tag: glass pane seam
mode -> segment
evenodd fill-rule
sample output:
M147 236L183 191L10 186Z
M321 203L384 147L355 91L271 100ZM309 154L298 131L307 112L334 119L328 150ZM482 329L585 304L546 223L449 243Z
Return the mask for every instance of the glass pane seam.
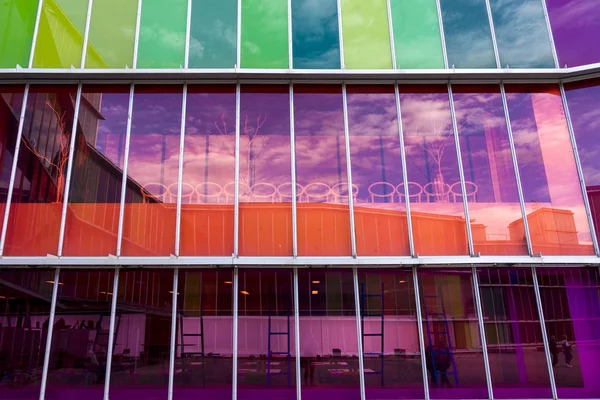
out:
M290 120L290 140L291 172L292 220L292 254L295 259L298 255L298 243L297 220L297 190L296 186L297 182L296 171L296 161L295 138L295 129L294 106L294 98L293 83L290 83L289 90Z
M174 373L174 369L176 349L176 333L177 313L178 287L179 268L175 268L174 271L173 282L171 326L170 339L169 367L168 372L168 400L173 400Z
M184 68L189 70L190 47L191 35L191 22L193 2L192 0L188 0L187 14L186 23L186 35L185 39L184 60Z
M436 4L440 34L442 49L443 56L445 69L449 68L448 62L448 58L446 45L445 34L444 30L442 13L441 8L440 0L436 0Z
M52 339L54 323L58 289L59 285L60 272L60 268L56 268L55 271L51 303L48 328L46 342L42 373L41 381L40 394L39 400L45 400L45 393L47 382L49 362L51 350Z
M113 295L111 301L110 321L108 337L108 347L106 357L106 363L105 378L103 400L109 400L110 381L112 366L112 357L114 349L115 335L116 306L117 303L119 283L119 276L120 268L116 267L114 271L113 290Z
M417 317L417 326L418 330L420 354L423 384L424 392L424 396L425 400L429 400L430 398L429 388L428 381L428 374L425 357L425 347L423 325L423 321L420 300L420 295L419 282L417 272L417 267L413 265L412 270L414 291L415 301L415 306Z
M83 45L82 51L80 68L82 69L85 67L85 63L87 54L87 50L89 39L90 26L91 22L91 18L93 7L93 0L89 0L88 5L84 34Z
M490 28L493 47L496 63L496 68L502 68L500 60L498 47L494 24L493 17L491 9L490 0L485 0L489 23Z
M395 48L395 40L393 27L393 23L391 5L391 0L386 0L387 11L388 23L389 38L390 42L390 46L392 65L392 69L395 70L397 69L396 53Z
M344 120L344 128L345 146L346 158L345 156L347 175L348 199L350 223L350 236L352 257L356 258L357 254L356 247L356 239L354 215L354 206L352 177L349 133L348 108L347 99L347 88L344 82L342 86L343 114Z
M130 147L130 143L132 124L132 118L135 89L133 82L130 86L130 91L128 108L128 112L126 132L125 145L123 159L123 165L121 193L119 212L119 216L117 236L117 241L116 256L120 258L123 238L124 218L124 214L128 176L128 167Z
M36 19L34 27L31 50L28 65L29 70L33 67L33 63L37 39L39 32L39 26L42 12L43 4L44 0L39 0L38 8L37 13Z
M472 270L472 275L473 289L475 297L475 304L478 320L478 327L482 346L486 379L489 400L493 400L494 396L490 366L486 335L483 316L481 298L479 288L479 282L477 274L477 269L473 265Z
M236 86L236 115L235 160L234 187L234 252L233 257L237 259L239 252L239 192L240 170L240 125L241 121L240 116L240 104L241 96L240 91L241 91L239 82Z
M133 63L133 69L137 69L137 63L139 50L140 30L141 23L142 5L142 1L144 0L138 0L138 5L136 17L136 26L134 44Z
M338 23L339 39L340 61L340 69L343 70L345 69L344 52L343 32L342 29L342 13L341 0L337 0L337 13Z
M542 4L548 37L549 37L555 68L560 68L558 57L552 30L550 22L548 10L546 0L540 0Z
M355 303L355 317L357 333L358 353L359 369L360 391L361 400L366 400L365 387L364 355L363 343L362 336L360 310L360 295L358 279L358 272L356 267L354 267L353 270L354 295Z

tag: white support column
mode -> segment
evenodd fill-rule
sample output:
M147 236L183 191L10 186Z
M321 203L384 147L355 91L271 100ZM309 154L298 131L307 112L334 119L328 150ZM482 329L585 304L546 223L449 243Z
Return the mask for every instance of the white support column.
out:
M559 84L562 101L569 132L573 152L578 175L583 197L584 205L590 229L590 232L594 249L596 255L600 255L600 250L598 244L598 239L596 234L594 221L591 213L591 209L587 192L587 188L585 183L585 179L576 141L576 139L573 126L567 99L563 83L559 83Z
M426 362L426 354L424 341L423 322L421 309L420 298L419 282L417 272L417 268L413 266L412 270L414 290L415 300L415 305L417 317L417 324L419 339L421 365L423 382L424 382L424 396L425 400L429 400L430 398L428 380L428 376Z
M82 84L79 83L76 97L70 141L67 166L66 176L64 184L62 211L59 235L59 240L57 252L57 256L61 258L63 248L66 223L66 219L68 208L70 189L74 159L75 146L78 133L78 121L82 92Z
M140 28L141 22L142 8L142 4L143 0L138 0L138 6L136 20L136 28L134 42L133 66L133 70L137 68L138 53L139 47Z
M397 63L395 51L395 40L393 26L393 21L391 5L391 0L386 0L387 4L388 27L389 33L390 47L392 63L392 68L397 70Z
M237 400L237 386L238 352L238 320L239 306L238 302L239 292L239 271L238 266L234 267L233 286L233 334L232 369L232 400Z
M558 399L556 386L552 363L551 358L549 351L549 345L545 322L541 297L539 285L536 271L536 267L531 267L532 276L533 278L534 288L537 306L540 319L540 322L545 354L550 381L552 394L554 400Z
M527 215L527 211L525 205L520 176L513 135L506 95L504 84L500 82L500 88L504 111L509 143L516 181L520 205L524 227L525 237L529 255L533 257L533 249L529 229Z
M174 368L176 351L177 317L178 288L179 268L175 268L174 272L173 283L172 313L170 347L169 369L168 382L168 400L173 400L174 373Z
M39 400L45 400L45 395L47 380L49 364L50 353L52 341L53 329L57 298L57 294L59 285L60 272L60 268L56 268L54 278L53 288L51 302L50 313L48 321L48 330L46 340L46 345L45 349L43 367L41 381L40 395Z
M298 256L297 235L297 201L296 178L296 168L295 145L295 128L294 105L294 98L293 83L290 83L289 90L290 114L290 135L291 169L291 191L292 213L292 238L293 256L294 258Z
M109 394L112 363L112 356L114 348L114 342L116 341L115 334L115 330L116 308L118 295L119 275L119 267L115 268L113 285L110 318L109 332L106 365L103 400L109 400Z
M446 69L449 69L447 51L446 45L444 28L443 23L443 18L441 8L440 0L436 0L436 3L438 18L440 33L442 48L444 63Z
M234 184L234 252L233 257L238 257L239 251L239 192L240 170L240 112L241 90L239 81L236 86L236 123L235 130L236 134L235 141L235 161Z
M18 168L18 161L20 148L24 126L24 122L30 88L30 84L27 83L24 90L18 126L15 149L13 156L11 171L4 213L2 229L0 239L0 258L3 255L9 219L9 214L10 212L16 176L16 172Z
M130 92L128 110L125 145L123 163L123 170L121 192L120 206L118 226L116 255L118 258L121 254L123 236L124 214L128 176L128 167L131 131L132 125L132 117L134 98L134 86L133 82L130 86Z
M493 400L494 396L492 384L491 372L489 363L489 359L484 322L480 292L477 271L476 267L472 267L472 279L475 298L475 303L478 319L478 323L480 334L483 355L487 386L489 396L489 400Z
M27 68L32 68L33 66L34 57L39 31L39 27L43 6L44 0L39 0L37 14L32 39L32 43L29 60Z
M544 0L540 0L542 4L547 29L551 47L552 52L555 66L555 68L560 68L559 62L552 31L551 26L549 15L547 8L546 1Z
M345 142L345 146L346 158L345 156L347 174L348 198L350 229L350 236L352 257L357 258L355 227L354 218L354 207L353 190L352 179L351 160L350 151L349 128L347 100L347 94L346 83L342 84L343 107Z
M88 5L84 35L83 46L81 60L80 68L85 68L85 63L87 54L87 50L89 38L90 25L93 5L93 0L89 0Z
M360 295L358 279L358 273L357 268L353 268L353 276L354 290L356 321L357 332L358 354L359 366L360 390L361 400L366 400L365 390L364 367L364 359L362 337L361 321L360 304Z
M298 272L298 268L294 268L293 276L294 304L294 323L295 339L296 369L296 394L297 400L301 400L301 393L302 371L301 363L300 340L299 313L299 293Z
M450 83L447 84L451 115L456 151L457 161L461 187L461 192L463 200L464 213L466 222L466 230L468 242L469 253L471 256L475 256L474 246L473 241L467 197L465 185L464 171L462 161L458 128L454 104L452 88Z
M178 173L178 186L177 191L176 214L176 226L175 249L174 256L180 256L180 250L181 220L182 198L183 171L184 165L185 132L187 108L187 98L188 84L184 83L183 89L182 108L182 114L180 130L179 158Z
M491 34L493 45L494 52L496 63L497 68L502 68L500 59L499 54L499 50L498 48L494 22L493 20L493 16L490 3L490 0L485 0L489 23Z

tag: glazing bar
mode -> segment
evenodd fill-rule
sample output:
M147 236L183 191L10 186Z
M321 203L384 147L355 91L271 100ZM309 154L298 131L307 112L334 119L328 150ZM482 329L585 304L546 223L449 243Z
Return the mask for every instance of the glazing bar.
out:
M177 317L178 288L179 267L174 269L173 287L172 310L171 332L170 343L170 357L169 364L168 387L168 400L173 400L174 372L174 368L176 351Z
M45 393L47 381L48 372L52 341L53 329L54 323L58 289L59 285L60 272L60 268L56 268L54 277L50 311L47 335L42 374L41 381L40 395L39 400L45 400Z
M499 55L499 51L498 48L494 22L493 20L493 16L490 3L490 0L485 0L489 23L491 34L493 45L493 47L496 63L497 68L501 68L501 63Z
M142 10L142 1L144 0L138 0L138 6L136 20L136 27L134 43L133 65L133 69L137 69L137 64L139 45L140 30Z
M555 68L560 68L559 62L552 30L547 7L546 2L545 0L539 0L541 1L544 13L546 25L550 42L552 52L555 66Z
M191 18L192 14L193 0L188 0L186 30L185 52L184 55L184 68L189 69L190 46L191 28Z
M420 295L419 282L417 272L417 267L412 268L414 290L415 300L415 305L417 317L417 325L419 338L420 354L422 374L424 385L424 396L425 400L429 400L430 398L428 380L428 375L426 363L426 354L424 340L423 323L421 307L420 300Z
M120 205L119 219L118 223L117 244L116 255L118 258L121 254L123 236L124 214L128 176L128 167L130 144L130 140L132 124L132 117L134 98L134 86L133 82L130 86L130 95L129 99L128 112L125 143L122 181Z
M290 137L291 159L291 190L292 212L292 235L293 257L298 257L297 232L297 199L296 176L295 138L295 127L294 104L294 98L293 83L290 83L289 91L290 113Z
M238 344L238 322L239 306L238 302L239 292L239 271L238 267L234 267L233 288L233 340L232 369L233 367L232 376L232 400L237 400L237 390Z
M28 68L32 68L33 66L34 57L37 40L37 39L39 32L39 27L43 6L44 0L39 0L38 8L37 13L32 40L32 45L28 64Z
M393 22L391 6L391 0L386 0L387 6L388 28L389 32L390 48L392 58L392 68L397 70L397 64L395 50L395 41L393 27Z
M355 225L354 220L354 194L352 181L351 160L350 152L349 129L347 102L347 92L346 85L344 82L342 85L343 104L344 126L345 138L346 166L347 172L348 200L350 223L350 230L351 250L353 258L357 256L356 245Z
M301 385L302 375L300 345L300 338L299 315L299 295L298 272L298 268L294 268L293 278L294 300L294 318L295 340L296 368L296 394L297 400L301 400Z
M485 329L482 308L477 271L476 267L472 267L472 277L475 299L475 303L478 319L478 324L480 333L486 378L489 399L492 400L494 399L491 374Z
M116 341L115 334L115 330L116 308L118 295L119 275L120 267L115 268L113 285L111 307L110 321L107 353L105 378L104 387L104 393L103 400L109 400L109 394L112 363L112 356L114 348L114 342Z
M236 63L235 68L236 70L241 68L241 48L242 44L241 35L242 11L242 0L238 0L237 5L237 24L236 41L237 45L236 50L237 51L236 56Z
M341 0L337 0L337 11L338 23L339 39L340 61L340 67L343 71L345 69L344 52L343 38L342 25L342 11Z
M354 293L355 303L356 320L358 345L358 353L360 377L360 388L361 400L366 400L365 389L364 366L364 358L362 336L361 322L360 303L360 297L357 268L353 268Z
M84 35L83 46L81 60L80 68L84 69L87 54L87 50L89 38L89 34L91 19L93 4L93 0L89 0L87 13L86 20Z
M175 255L180 256L180 246L181 224L182 194L184 159L185 137L186 118L187 110L187 98L188 84L184 83L183 89L182 108L182 114L180 132L178 176L177 201L176 208L176 226L175 249Z
M440 0L436 0L436 4L437 8L438 18L440 33L442 48L445 68L447 69L449 68L448 61L446 45L445 39L445 35L443 23L443 18L441 9Z
M241 92L240 84L237 82L236 89L236 124L235 131L236 129L235 146L235 164L234 187L234 252L233 257L238 257L239 251L239 192L240 170L240 107L241 97L240 90Z

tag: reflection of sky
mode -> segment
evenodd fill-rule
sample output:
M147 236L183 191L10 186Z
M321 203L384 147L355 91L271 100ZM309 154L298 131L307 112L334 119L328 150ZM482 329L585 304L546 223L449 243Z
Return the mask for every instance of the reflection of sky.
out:
M547 6L552 28L554 41L558 53L560 66L568 65L570 67L600 61L600 46L597 45L597 41L600 36L600 2L596 0L546 0Z
M102 154L114 164L122 168L123 155L126 131L127 127L127 118L129 98L129 92L125 93L106 93L102 94L102 103L99 111L105 120L99 120L98 125L98 131L96 143L96 150Z
M233 68L236 63L237 0L193 0L190 33L190 45L189 68Z

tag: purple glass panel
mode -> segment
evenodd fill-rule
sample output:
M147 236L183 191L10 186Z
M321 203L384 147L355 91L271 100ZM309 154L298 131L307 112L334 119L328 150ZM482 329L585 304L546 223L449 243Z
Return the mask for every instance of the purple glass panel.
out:
M557 85L506 85L507 99L526 209L529 229L533 247L533 252L545 255L588 255L594 253L589 226L586 215L569 134L560 94ZM516 221L509 225L511 237L520 237L524 234L522 221Z
M543 341L531 270L524 268L491 268L485 267L478 269L479 286L493 389L495 398L503 399L542 398L552 398L546 358L543 349Z
M300 345L302 372L302 400L360 400L360 382L358 356L358 342L353 272L349 269L343 270L308 269L299 271L299 279Z
M170 269L155 270L145 269L122 271L119 275L112 368L110 372L110 398L117 400L146 399L167 399L172 314L173 282L174 271Z
M400 100L402 112L402 121L405 140L409 192L415 252L422 255L461 255L468 254L468 250L463 201L460 193L460 182L454 137L450 112L447 87L434 85L422 86L408 85L400 87ZM403 189L399 188L399 193L403 193Z
M366 399L415 399L424 398L422 366L416 314L415 296L412 270L363 270L358 272L361 309L361 322L363 337L366 395Z
M292 212L290 191L291 185L290 116L289 85L245 85L241 87L240 109L240 156L239 193L240 197L239 228L239 254L245 256L292 256Z
M403 189L403 181L394 86L348 86L347 92L353 188L356 193L353 197L357 248L357 254L366 256L389 255L409 255L407 218L403 191L399 194L397 188Z
M296 400L296 366L293 294L292 270L256 269L258 270L240 270L239 275L238 312L238 347L237 392L239 400L261 400L265 399Z
M559 57L559 65L571 67L600 62L600 48L597 44L597 39L600 35L600 21L597 17L600 13L600 3L596 0L546 0L555 46Z
M108 336L113 285L114 271L110 270L99 271L63 270L60 274L56 308L48 368L48 377L46 389L47 398L58 398L68 400L84 399L99 400L103 399L108 345Z
M229 269L209 270L179 270L178 287L176 347L174 370L174 400L192 400L200 398L219 400L230 400L232 396L233 312L232 301L233 271Z
M498 86L470 85L453 85L453 92L465 181L466 196L468 201L471 227L475 252L484 255L527 255L528 251L524 233L511 238L509 226L517 221L523 222L512 159L500 91ZM462 188L456 187L459 193Z
M600 398L600 380L597 373L600 368L600 274L597 267L573 268L544 268L537 268L543 312L550 344L550 352L553 360L555 381L559 398L577 399Z
M3 269L0 273L0 347L2 354L0 361L0 374L2 378L2 385L0 397L7 399L19 399L30 400L39 399L43 364L46 345L53 285L53 281L55 274L53 270L15 270Z
M421 305L424 328L425 354L428 373L428 381L431 399L459 399L488 398L486 378L477 315L475 308L471 269L436 270L421 269L418 274L420 287Z

